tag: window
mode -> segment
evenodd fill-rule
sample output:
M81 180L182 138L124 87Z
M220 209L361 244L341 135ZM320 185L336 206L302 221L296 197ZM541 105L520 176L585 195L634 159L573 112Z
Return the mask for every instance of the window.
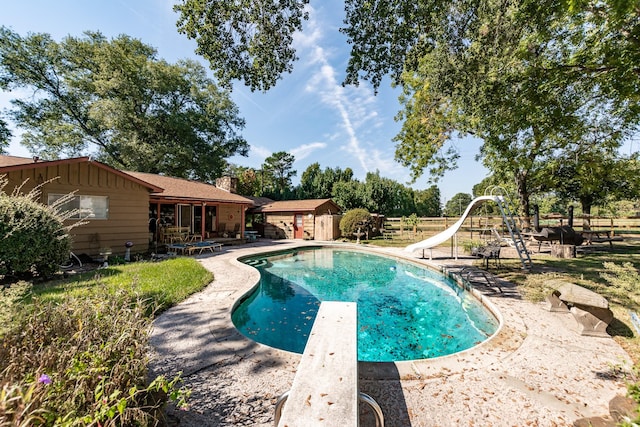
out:
M60 206L60 210L63 211L77 210L77 213L70 218L75 219L108 219L108 196L99 196L77 195L72 198L68 201ZM60 194L48 194L48 204L51 205L61 198L67 196Z

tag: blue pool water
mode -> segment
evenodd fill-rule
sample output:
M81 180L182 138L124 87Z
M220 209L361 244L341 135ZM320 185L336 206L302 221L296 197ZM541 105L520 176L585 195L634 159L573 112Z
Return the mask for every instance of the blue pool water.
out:
M282 253L245 258L244 262L257 268L261 275L260 285L238 305L231 316L235 326L246 336L258 342L281 349L299 353L303 351L321 301L327 300L358 302L358 360L385 362L430 358L455 353L472 347L485 340L495 332L498 326L496 319L477 299L440 273L400 260L368 253L337 248L306 248Z

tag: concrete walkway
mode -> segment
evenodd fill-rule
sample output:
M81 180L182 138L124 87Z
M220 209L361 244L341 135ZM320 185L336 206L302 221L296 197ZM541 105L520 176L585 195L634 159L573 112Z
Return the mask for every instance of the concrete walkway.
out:
M626 387L617 368L630 366L629 357L613 339L580 336L572 315L546 312L541 305L522 300L513 285L504 283L502 293L480 288L488 303L496 307L503 319L503 328L490 341L465 352L432 360L394 363L360 363L360 389L378 401L385 415L386 426L568 426L578 418L608 414L608 401L617 394L626 394ZM276 398L291 387L300 355L273 349L251 341L236 331L231 321L231 311L235 303L259 281L258 271L237 261L240 256L311 244L307 242L277 241L259 241L248 245L225 247L221 253L198 256L199 261L214 274L215 279L206 289L164 313L155 321L151 341L154 351L151 366L153 372L171 375L181 371L186 384L192 391L189 408L185 410L168 409L170 425L193 426L272 426ZM471 264L471 259L452 260L446 253L434 251L433 261L411 259L418 262L452 269ZM376 252L405 257L407 254L396 248L384 249L372 248ZM361 413L361 426L374 425L372 417L365 411Z

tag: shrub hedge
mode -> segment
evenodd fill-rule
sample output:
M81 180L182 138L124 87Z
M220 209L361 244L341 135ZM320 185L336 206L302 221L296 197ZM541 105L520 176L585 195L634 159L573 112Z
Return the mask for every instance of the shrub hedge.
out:
M70 239L63 223L63 218L53 209L33 200L33 194L25 195L8 195L2 192L2 186L0 186L0 283L5 275L21 278L37 277L41 279L49 278L58 271L60 264L68 258L71 245Z
M371 217L370 213L365 209L358 208L347 211L343 216L340 222L339 227L341 231L343 237L350 238L355 238L353 233L357 232L359 226L363 223L368 223ZM362 232L365 231L363 227Z

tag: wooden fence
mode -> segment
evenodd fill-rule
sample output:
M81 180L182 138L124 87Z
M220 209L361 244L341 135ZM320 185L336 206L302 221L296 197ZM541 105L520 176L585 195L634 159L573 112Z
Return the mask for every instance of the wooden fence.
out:
M427 217L418 219L418 223L415 227L400 218L385 218L383 236L388 239L417 240L425 239L441 232L458 221L460 217ZM501 216L468 216L458 233L458 238L474 240L490 239L494 237L492 229L496 229L502 236L507 232ZM605 230L610 231L612 235L640 234L640 217L626 217L614 218L590 216L590 230ZM568 225L568 218L558 215L543 215L540 219L540 227ZM577 231L583 231L583 216L574 216L573 227Z

